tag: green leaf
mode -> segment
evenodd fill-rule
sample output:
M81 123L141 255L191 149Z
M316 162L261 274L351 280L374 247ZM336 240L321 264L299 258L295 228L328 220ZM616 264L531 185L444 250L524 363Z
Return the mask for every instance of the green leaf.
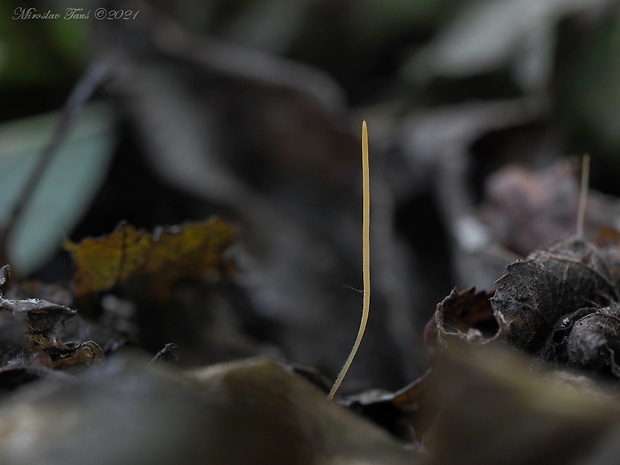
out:
M9 241L9 252L12 266L19 273L28 274L44 263L62 243L63 239L85 212L105 177L111 158L114 143L113 116L110 108L103 104L93 104L82 111L60 147L36 189L30 205L26 208ZM60 114L54 113L0 125L0 225L5 226L11 211L22 192L23 185L42 153L42 149L50 140Z

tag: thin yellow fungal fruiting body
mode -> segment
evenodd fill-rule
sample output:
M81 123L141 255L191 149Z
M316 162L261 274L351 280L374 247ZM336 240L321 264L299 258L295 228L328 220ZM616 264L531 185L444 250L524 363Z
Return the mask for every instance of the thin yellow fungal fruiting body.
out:
M368 134L366 121L362 122L362 172L363 206L362 241L363 275L363 307L361 320L357 336L352 349L328 395L329 400L333 399L343 380L358 350L362 340L368 320L370 308L370 191L369 168L368 141Z

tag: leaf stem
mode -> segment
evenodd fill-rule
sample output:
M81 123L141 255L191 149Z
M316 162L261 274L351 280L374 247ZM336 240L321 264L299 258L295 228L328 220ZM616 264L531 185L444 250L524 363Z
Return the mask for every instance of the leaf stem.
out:
M368 141L368 134L366 121L362 122L362 179L363 201L362 247L363 269L363 307L361 320L357 336L352 349L328 395L329 400L333 399L349 369L362 341L368 320L370 308L370 191L369 168Z
M581 182L578 212L577 225L577 230L576 232L578 237L583 237L584 231L585 216L588 194L590 155L586 154L582 157Z

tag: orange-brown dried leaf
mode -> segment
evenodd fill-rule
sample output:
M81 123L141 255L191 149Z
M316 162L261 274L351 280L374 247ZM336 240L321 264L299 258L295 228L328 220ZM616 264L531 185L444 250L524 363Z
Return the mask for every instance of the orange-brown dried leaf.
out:
M78 244L66 240L65 247L71 254L76 267L74 282L75 291L77 296L104 291L116 285L138 277L147 277L151 284L150 288L156 290L160 297L165 297L175 283L182 279L191 278L200 278L218 272L227 262L221 254L235 239L237 231L233 226L221 220L214 219L207 221L159 228L152 234L122 223L109 235L93 238L87 238Z

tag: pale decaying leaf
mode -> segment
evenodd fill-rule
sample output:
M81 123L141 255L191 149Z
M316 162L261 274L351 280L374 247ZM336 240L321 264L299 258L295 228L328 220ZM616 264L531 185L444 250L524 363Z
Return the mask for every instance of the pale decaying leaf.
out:
M533 372L529 360L501 350L485 351L462 347L461 351L453 351L442 359L436 372L435 385L437 400L442 409L429 442L434 465L486 465L509 464L516 465L536 463L561 464L565 463L607 465L615 464L620 453L620 408L615 398L596 388L590 379L564 372Z
M141 463L152 465L176 464L263 465L286 464L309 465L415 465L421 462L385 433L340 406L326 400L324 394L274 361L257 359L210 367L183 374L163 369L146 369L143 363L132 358L116 357L99 370L91 371L77 382L43 384L37 389L22 393L3 405L0 411L0 445L3 465L42 463L49 465L107 464L126 465Z
M230 444L231 450L222 450L221 464L235 456L239 463L257 463L252 451L265 449L267 456L262 456L261 463L266 463L379 464L416 464L415 457L406 452L383 431L371 425L345 409L327 400L323 392L287 372L277 363L268 359L254 359L195 370L187 375L196 382L211 401L218 400L222 415L216 436L210 440L221 445ZM244 450L233 450L235 443L244 443Z

